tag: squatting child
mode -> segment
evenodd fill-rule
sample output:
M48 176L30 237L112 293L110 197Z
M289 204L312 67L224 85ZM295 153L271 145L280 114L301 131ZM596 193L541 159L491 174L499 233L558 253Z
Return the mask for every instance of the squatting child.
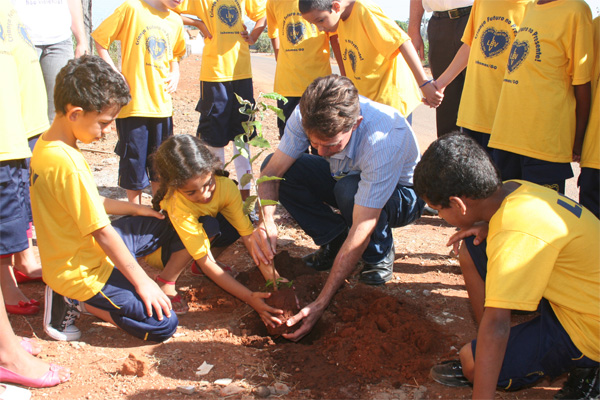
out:
M580 161L582 146L590 109L592 60L594 55L592 18L589 7L584 0L537 0L529 5L512 46L508 61L489 143L493 150L493 159L500 170L503 179L522 179L551 187L564 194L565 180L573 176L570 161Z
M220 263L216 262L211 250L218 249L222 250L237 240L240 236L254 260L261 268L261 272L266 279L274 279L271 268L261 263L258 246L254 244L252 235L254 228L248 217L244 215L241 195L234 182L223 174L220 160L197 138L189 135L177 135L164 142L155 154L155 164L161 179L161 185L153 200L154 209L158 211L162 209L166 212L183 243L202 271L219 286L255 309L265 324L274 327L282 323L278 318L282 311L266 305L264 301L271 294L250 291L225 271ZM184 267L165 267L157 280L162 283L165 291L174 290L174 284Z
M95 40L98 54L117 70L107 50L115 39L121 41L122 72L131 90L133 100L122 109L116 121L117 131L119 138L115 151L120 157L118 185L127 191L128 201L141 203L141 191L151 183L154 192L157 187L157 178L153 171L149 157L163 141L173 134L171 93L176 90L179 79L179 59L185 55L186 50L183 35L183 25L179 16L170 10L180 4L181 0L127 0L93 32L92 36Z
M594 391L598 395L598 370L600 352L600 252L591 250L600 239L600 221L581 205L549 188L521 180L501 181L500 174L483 148L465 134L450 134L435 141L428 149L415 169L414 180L415 191L449 223L460 228L449 243L465 239L458 255L469 297L479 326L477 338L460 350L460 360L443 363L432 368L431 375L438 382L455 386L473 383L473 399L493 399L497 387L513 390L533 384L544 376L556 377L571 370L570 377L561 391L554 398L585 399ZM535 311L539 305L540 315L527 322L511 327L511 310Z
M77 146L77 140L87 144L100 139L102 135L110 132L110 126L120 110L130 99L128 86L120 74L98 56L83 56L69 62L58 74L54 93L56 116L49 130L40 137L33 153L31 164L31 190L32 208L37 234L44 281L47 285L45 296L44 329L49 336L57 340L77 340L82 334L73 323L78 314L85 310L141 339L161 342L172 336L178 325L178 318L171 313L171 301L137 263L136 258L149 254L161 247L169 263L187 264L190 258L164 216L145 206L100 197L88 164ZM130 215L111 223L107 214Z
M346 74L352 81L361 95L374 101L394 107L407 119L422 99L418 89L423 92L428 104L435 107L441 102L442 96L431 83L424 71L418 56L409 36L390 18L384 14L380 8L369 0L299 0L299 9L303 17L323 31L333 33L338 32L339 44ZM402 60L397 59L398 54L402 54Z

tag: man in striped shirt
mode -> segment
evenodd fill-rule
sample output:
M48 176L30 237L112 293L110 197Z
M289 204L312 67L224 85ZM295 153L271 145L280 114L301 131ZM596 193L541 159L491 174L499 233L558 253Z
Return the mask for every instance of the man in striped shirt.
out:
M412 185L413 171L421 156L414 133L402 115L393 108L362 97L348 78L331 75L316 80L308 87L286 125L285 133L275 153L267 158L263 166L262 176L281 176L284 180L271 180L258 185L261 199L279 200L307 234L311 236L320 249L304 258L306 264L318 270L332 269L320 296L286 323L291 326L304 319L303 324L296 332L283 336L292 340L298 340L309 332L346 278L350 275L361 257L365 265L358 279L365 284L382 285L393 277L394 248L391 228L407 225L420 217L424 203L414 192ZM275 206L265 206L264 219L267 229L255 231L254 238L255 253L265 262L272 260L276 245L277 231L274 221ZM304 153L309 144L318 150L319 156Z

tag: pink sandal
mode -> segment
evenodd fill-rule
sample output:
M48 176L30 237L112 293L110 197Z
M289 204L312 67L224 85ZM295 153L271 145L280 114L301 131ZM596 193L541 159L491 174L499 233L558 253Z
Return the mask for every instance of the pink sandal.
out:
M45 388L55 386L63 382L59 375L59 371L65 369L55 364L49 364L49 370L42 377L35 379L22 376L11 371L3 367L0 367L0 381L6 383L12 383L28 387L39 388ZM69 379L70 375L69 375L65 381Z
M32 341L32 339L28 338L22 337L20 343L21 347L27 352L32 355L35 356L41 353L41 350L34 353Z
M189 307L187 303L179 294L174 295L176 296L167 295L169 298L173 306L173 312L178 315L184 315L189 311ZM158 275L155 277L155 281L159 282L166 285L171 285L175 286L176 282L165 280ZM178 306L176 310L176 305Z

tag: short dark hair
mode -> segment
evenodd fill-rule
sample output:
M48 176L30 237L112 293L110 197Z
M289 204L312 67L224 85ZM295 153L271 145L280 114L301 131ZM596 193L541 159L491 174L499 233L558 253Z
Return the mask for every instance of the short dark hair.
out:
M459 197L464 196L471 199L482 199L490 197L503 184L498 170L491 160L485 149L468 136L459 132L454 132L443 136L432 143L426 151L414 171L414 188L418 196L427 200L430 204L449 208L449 200L451 196Z
M302 96L299 103L303 128L307 134L317 134L324 137L331 138L341 132L351 130L360 116L360 107L358 91L350 79L337 75L330 75L318 78L309 85Z
M116 106L120 108L127 104L131 99L129 88L123 77L106 62L98 56L85 55L78 58L70 60L57 75L54 93L54 101L56 113L66 114L68 105L80 107L86 112L93 111L100 112L109 107Z
M300 13L305 14L313 10L324 11L332 11L333 0L299 0L298 4Z

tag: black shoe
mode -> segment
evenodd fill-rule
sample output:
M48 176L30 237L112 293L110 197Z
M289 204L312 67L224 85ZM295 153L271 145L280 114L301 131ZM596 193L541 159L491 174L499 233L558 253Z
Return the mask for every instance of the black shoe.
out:
M48 286L45 287L45 304L43 324L44 324L44 331L53 339L61 341L73 341L78 340L81 336L81 332L74 324L75 320L80 316L80 312L78 308L78 302L63 296L55 292Z
M594 399L598 397L600 392L599 385L599 370L597 366L593 368L576 368L569 373L569 375L562 388L554 397L554 399Z
M345 241L347 237L348 231L346 230L326 245L320 246L320 249L302 258L306 265L319 271L323 271L331 269L336 256Z
M470 382L464 377L461 364L459 360L448 360L432 367L430 371L430 374L433 380L446 386L461 387L469 386Z
M359 281L366 284L375 286L384 284L393 278L393 264L395 256L395 249L393 245L390 250L383 260L374 264L365 264L360 274Z
M427 216L438 216L438 211L432 208L427 205L425 205L422 212L422 215Z

